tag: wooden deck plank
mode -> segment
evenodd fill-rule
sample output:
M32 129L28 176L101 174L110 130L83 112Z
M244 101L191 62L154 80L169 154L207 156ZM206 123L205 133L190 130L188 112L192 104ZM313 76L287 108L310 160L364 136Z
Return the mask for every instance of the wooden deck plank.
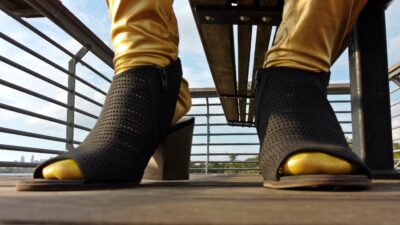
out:
M251 45L252 27L251 25L238 25L238 84L238 94L242 96L247 95L248 82L248 78L250 58ZM246 118L246 102L247 98L243 97L239 97L239 116L240 122L245 122ZM238 3L239 6L248 6L254 4L254 0L239 0Z
M200 24L196 21L197 26L202 42L215 85L220 96L228 95L229 96L237 95L236 72L233 38L233 25L222 25ZM238 121L238 102L236 97L221 97L220 99L227 121ZM195 6L200 5L230 5L230 0L189 0L193 11Z
M336 192L323 191L279 190L272 190L261 187L262 176L258 175L191 175L191 181L176 181L164 182L144 181L140 187L127 189L94 191L60 192L17 192L8 178L5 186L0 176L0 224L70 224L79 225L83 224L110 225L162 224L191 225L198 224L207 225L218 224L222 225L235 224L241 225L280 224L290 225L295 224L345 224L354 225L399 224L398 209L400 198L400 181L380 180L373 183L372 189L368 191Z

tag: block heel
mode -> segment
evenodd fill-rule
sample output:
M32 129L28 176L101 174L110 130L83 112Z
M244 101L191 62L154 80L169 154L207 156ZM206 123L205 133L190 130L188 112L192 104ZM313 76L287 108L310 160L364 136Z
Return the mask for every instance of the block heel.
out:
M143 178L155 180L184 180L189 179L189 170L191 150L194 125L194 118L187 118L185 117L177 122L171 129L169 133L157 148L150 160L145 170Z

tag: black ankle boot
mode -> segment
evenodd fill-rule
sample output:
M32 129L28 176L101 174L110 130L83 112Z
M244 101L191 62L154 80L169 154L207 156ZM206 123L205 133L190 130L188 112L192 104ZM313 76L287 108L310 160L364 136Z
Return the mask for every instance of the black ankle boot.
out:
M351 151L348 146L343 132L332 108L327 99L327 89L330 73L317 73L296 69L280 67L261 69L257 75L257 81L255 105L255 121L260 143L260 169L265 180L274 181L280 181L279 170L282 164L287 158L296 153L303 152L323 152L346 160L360 168L357 173L370 176L370 172L358 156Z
M34 173L34 178L43 178L42 169L52 163L64 159L72 159L76 161L84 177L84 183L107 183L130 182L140 182L145 168L156 148L167 134L174 113L182 76L182 71L179 59L163 69L152 66L143 66L131 69L116 76L113 80L105 101L104 106L96 124L84 141L75 151L52 159L40 165Z

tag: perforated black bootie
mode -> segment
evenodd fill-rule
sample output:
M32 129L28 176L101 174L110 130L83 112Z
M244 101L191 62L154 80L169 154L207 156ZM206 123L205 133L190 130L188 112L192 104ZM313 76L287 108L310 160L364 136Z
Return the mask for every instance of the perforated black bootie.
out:
M255 105L255 121L260 143L260 169L265 180L279 185L278 181L282 180L279 173L279 169L284 161L293 154L301 152L323 152L346 160L359 168L358 174L370 176L370 172L362 161L348 147L344 134L332 108L327 99L327 89L330 73L315 73L301 70L282 67L273 67L258 71L257 76L257 81Z
M160 69L154 66L143 66L134 68L115 76L108 93L101 113L96 124L84 141L75 151L54 158L40 165L34 173L34 178L43 178L42 169L52 163L64 159L72 159L76 161L83 174L83 180L84 184L97 183L140 182L145 168L150 158L159 144L166 135L170 127L176 104L182 76L182 71L179 59L168 66Z

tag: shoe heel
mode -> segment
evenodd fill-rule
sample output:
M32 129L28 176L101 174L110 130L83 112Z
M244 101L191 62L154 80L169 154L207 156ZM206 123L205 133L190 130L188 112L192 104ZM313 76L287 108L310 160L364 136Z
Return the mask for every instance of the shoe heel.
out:
M149 162L144 172L143 178L155 180L184 180L189 179L189 173L190 159L194 126L194 118L183 118L173 126L170 132L158 147Z

